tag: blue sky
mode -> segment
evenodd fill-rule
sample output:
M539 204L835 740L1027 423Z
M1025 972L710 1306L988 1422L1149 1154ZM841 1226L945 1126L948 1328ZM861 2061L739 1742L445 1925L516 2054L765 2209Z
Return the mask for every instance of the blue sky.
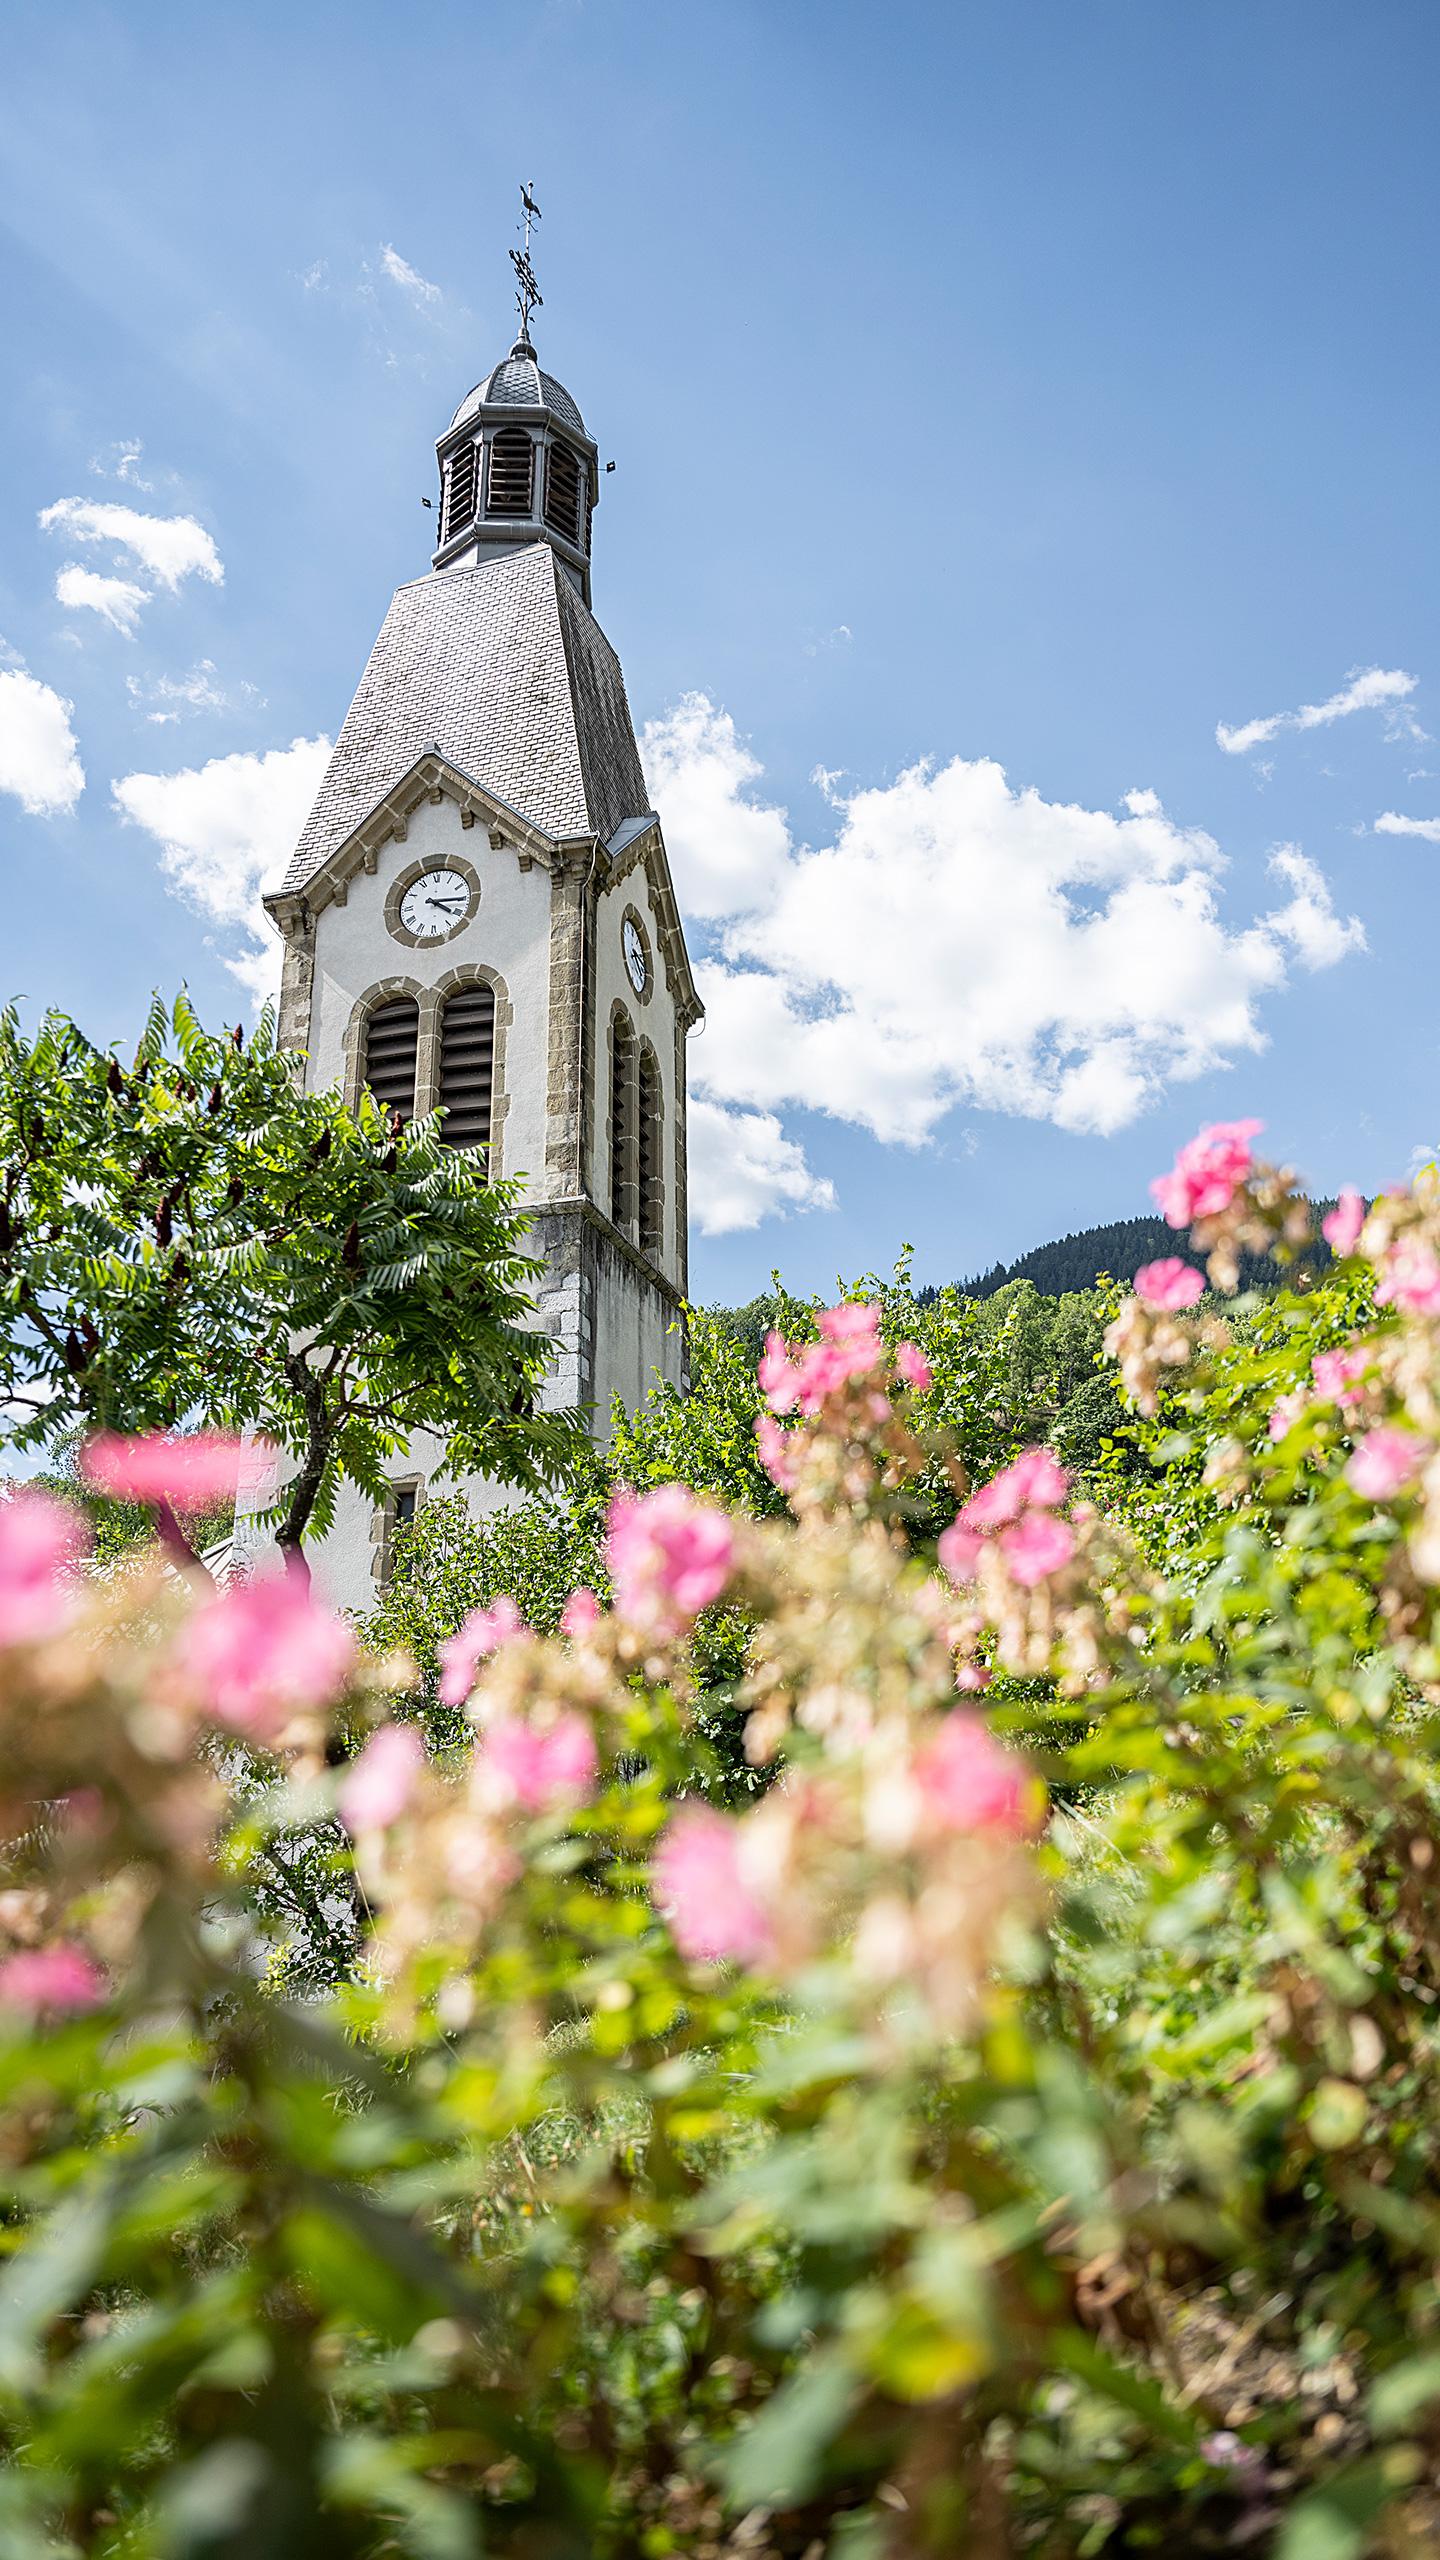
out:
M1439 854L1440 592L1434 506L1439 20L1430 0L1259 0L1220 10L1105 0L849 1L534 0L526 7L52 8L11 0L0 45L0 840L6 866L4 990L68 1007L102 1038L130 1031L151 988L186 979L212 1017L244 1009L245 915L319 750L341 719L393 585L426 567L434 435L512 334L507 262L519 176L540 193L538 345L617 464L596 523L595 607L623 657L712 1004L693 1062L705 1129L692 1279L700 1296L747 1295L776 1263L803 1286L888 1261L907 1239L925 1277L959 1276L1061 1231L1144 1206L1146 1181L1202 1119L1252 1113L1319 1190L1395 1177L1438 1132L1433 877Z

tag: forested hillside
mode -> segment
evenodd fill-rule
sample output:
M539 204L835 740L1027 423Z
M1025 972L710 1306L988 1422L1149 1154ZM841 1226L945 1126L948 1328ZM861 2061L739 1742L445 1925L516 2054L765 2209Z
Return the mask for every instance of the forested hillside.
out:
M1186 1240L1157 1215L1142 1215L1081 1230L1035 1248L1009 1264L996 1266L960 1284L964 1296L986 1299L1017 1278L1027 1279L1045 1297L1091 1290L1103 1274L1128 1282L1140 1264L1188 1250ZM1271 1258L1242 1257L1242 1283L1246 1286L1275 1285L1283 1275ZM1304 1257L1309 1268L1317 1271L1330 1261L1329 1247L1317 1241Z

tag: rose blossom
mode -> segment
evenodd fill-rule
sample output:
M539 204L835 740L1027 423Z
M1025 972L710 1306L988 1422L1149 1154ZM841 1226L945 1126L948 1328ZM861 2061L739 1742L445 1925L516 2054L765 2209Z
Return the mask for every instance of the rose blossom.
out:
M897 1348L895 1354L895 1366L897 1374L907 1385L919 1392L926 1392L933 1384L933 1370L918 1346L905 1340Z
M504 1594L489 1608L479 1607L468 1614L458 1631L437 1648L441 1672L438 1695L442 1704L453 1707L464 1706L472 1691L480 1663L502 1644L527 1631L515 1602Z
M356 1655L351 1629L316 1600L307 1582L289 1570L224 1589L197 1609L181 1633L176 1655L184 1678L212 1719L262 1741L273 1736L295 1711L329 1706L344 1687Z
M24 1490L0 1500L0 1646L42 1642L62 1626L70 1612L71 1596L64 1577L83 1551L81 1526L75 1512L44 1493Z
M1362 1401L1354 1391L1355 1386L1364 1376L1370 1356L1366 1351L1341 1349L1316 1354L1312 1362L1312 1379L1317 1395L1338 1405L1342 1411L1354 1411Z
M599 1620L601 1613L599 1603L593 1590L586 1586L580 1586L569 1596L561 1615L560 1626L563 1633L573 1639L589 1631Z
M1046 1512L1030 1511L1000 1534L1000 1552L1014 1579L1028 1589L1069 1563L1075 1551L1075 1535L1069 1523Z
M1393 1244L1386 1256L1384 1269L1375 1293L1377 1304L1393 1303L1409 1313L1432 1315L1440 1312L1440 1262L1428 1246L1416 1238L1402 1237Z
M966 1516L963 1512L941 1535L937 1543L937 1555L942 1566L953 1582L964 1583L972 1580L985 1542L979 1532L968 1525Z
M1018 1834L1029 1830L1036 1791L1034 1780L1018 1757L998 1745L978 1715L959 1710L947 1717L938 1735L917 1754L916 1773L930 1815L944 1827L963 1831L997 1829Z
M483 1765L500 1783L504 1792L527 1811L538 1811L581 1799L593 1784L599 1763L593 1733L587 1721L576 1709L562 1710L550 1725L542 1728L508 1712L497 1716L488 1724L483 1745Z
M634 1624L663 1633L676 1633L723 1592L734 1564L735 1534L731 1521L712 1505L697 1501L684 1485L668 1483L641 1497L617 1491L610 1508L606 1554L619 1608Z
M771 1951L771 1934L766 1916L741 1876L739 1824L710 1807L694 1804L684 1806L671 1821L652 1864L653 1897L682 1953L691 1960L731 1959L740 1963L763 1961Z
M67 1943L20 1951L0 1962L0 2005L41 2013L77 2013L97 2007L105 1997L105 1981L97 1966L81 1949Z
M270 1445L211 1432L180 1436L158 1434L130 1436L104 1431L89 1442L81 1454L81 1471L90 1486L115 1498L150 1505L164 1503L187 1513L198 1513L235 1498L240 1487L258 1480L267 1470L274 1453Z
M337 1807L349 1831L356 1833L387 1828L408 1808L417 1775L426 1759L423 1737L415 1726L390 1722L378 1727L336 1786Z
M975 1495L962 1511L960 1518L970 1529L987 1529L1001 1526L1018 1518L1031 1505L1051 1508L1065 1500L1069 1479L1051 1451L1040 1446L1024 1451Z
M798 1474L793 1443L795 1435L783 1430L770 1413L757 1416L754 1428L758 1454L763 1468L780 1491L788 1493L795 1489Z
M1399 1427L1383 1425L1371 1430L1357 1443L1345 1473L1353 1489L1368 1501L1384 1502L1405 1488L1416 1476L1426 1453L1426 1445L1416 1434Z
M1322 1219L1322 1234L1338 1257L1345 1258L1353 1254L1367 1214L1365 1200L1353 1188L1341 1191L1336 1207Z
M1132 1285L1136 1295L1149 1306L1166 1311L1180 1311L1194 1306L1204 1292L1205 1280L1201 1272L1177 1257L1166 1257L1142 1266L1135 1273Z
M1306 1409L1309 1399L1304 1388L1298 1388L1279 1395L1268 1417L1267 1429L1269 1438L1276 1443L1287 1434L1292 1425Z
M1168 1223L1175 1228L1188 1227L1198 1218L1218 1215L1229 1207L1235 1192L1252 1169L1253 1158L1249 1142L1264 1125L1254 1119L1210 1125L1180 1149L1172 1172L1156 1178L1149 1186Z

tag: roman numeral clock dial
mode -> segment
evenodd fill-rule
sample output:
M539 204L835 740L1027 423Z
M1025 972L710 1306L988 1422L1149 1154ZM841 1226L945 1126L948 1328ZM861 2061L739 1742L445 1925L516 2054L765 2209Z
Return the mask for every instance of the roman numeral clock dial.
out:
M474 897L471 885L461 873L442 866L424 873L407 887L399 905L399 921L417 944L447 940L463 928L473 911Z

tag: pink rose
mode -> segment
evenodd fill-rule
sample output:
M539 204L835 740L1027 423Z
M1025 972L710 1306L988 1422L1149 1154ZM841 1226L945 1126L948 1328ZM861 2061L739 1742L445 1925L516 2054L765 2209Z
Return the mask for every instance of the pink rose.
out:
M593 1590L583 1586L576 1589L567 1601L561 1616L561 1632L573 1639L582 1635L595 1626L601 1615L599 1603Z
M926 1392L933 1384L933 1371L918 1346L905 1340L897 1348L895 1355L895 1366L898 1376L909 1386L919 1392Z
M667 1828L651 1867L654 1897L682 1954L693 1960L729 1959L742 1964L763 1962L771 1952L771 1934L766 1915L741 1876L739 1824L705 1805L684 1805Z
M787 1493L793 1491L797 1480L793 1434L786 1431L768 1413L758 1416L754 1427L758 1454L763 1468L780 1491Z
M1029 1506L1054 1507L1066 1498L1069 1478L1050 1450L1038 1446L1022 1452L1011 1465L999 1472L966 1506L960 1517L971 1529L991 1529L1014 1520Z
M1413 1481L1428 1453L1428 1444L1405 1428L1383 1425L1370 1430L1357 1444L1346 1469L1347 1481L1366 1500L1384 1503Z
M412 1799L415 1781L427 1758L422 1737L416 1726L391 1722L379 1727L340 1779L335 1793L340 1814L351 1834L384 1829L401 1817Z
M941 1535L937 1543L937 1553L940 1564L953 1582L962 1584L972 1581L984 1543L980 1533L967 1525L966 1515L962 1513Z
M1198 1218L1214 1216L1228 1208L1235 1192L1252 1170L1253 1158L1249 1142L1264 1126L1258 1119L1211 1125L1182 1147L1171 1172L1152 1181L1151 1191L1171 1227L1188 1227Z
M1306 1409L1309 1399L1304 1389L1296 1389L1283 1394L1278 1398L1268 1417L1267 1429L1269 1438L1276 1443L1285 1436L1293 1424Z
M1338 1257L1345 1258L1353 1254L1367 1214L1365 1200L1353 1188L1341 1191L1336 1207L1322 1219L1322 1233Z
M1070 1523L1049 1513L1031 1511L1001 1533L999 1550L1014 1579L1029 1589L1063 1567L1073 1558L1076 1541Z
M487 1726L483 1743L484 1764L515 1803L531 1812L581 1800L594 1784L599 1759L590 1725L577 1710L562 1710L551 1724L542 1728L512 1714L500 1714Z
M1205 1286L1203 1274L1177 1257L1168 1257L1141 1266L1134 1275L1133 1286L1136 1296L1149 1306L1163 1311L1180 1311L1194 1306L1203 1294Z
M673 1635L723 1593L734 1565L735 1533L731 1521L714 1506L698 1501L682 1484L666 1484L641 1497L618 1491L610 1508L606 1555L619 1609L634 1625Z
M757 1367L757 1381L773 1412L783 1414L794 1410L798 1392L798 1372L790 1347L776 1330L772 1329L767 1334L765 1348Z
M0 2005L33 2013L74 2014L95 2008L105 1999L105 1979L89 1956L75 1946L63 1943L41 1948L20 1950L0 1963Z
M1317 1395L1338 1405L1342 1412L1356 1410L1362 1399L1354 1392L1356 1382L1362 1379L1369 1364L1369 1356L1364 1350L1339 1350L1316 1354L1312 1362L1312 1378Z
M76 1514L63 1504L38 1491L23 1491L0 1498L0 1646L38 1643L57 1632L69 1616L73 1599L68 1580L83 1551L82 1526Z
M1386 1255L1383 1273L1375 1292L1377 1304L1393 1303L1407 1312L1427 1315L1440 1313L1440 1263L1427 1245L1415 1238L1403 1237L1393 1244Z
M947 1717L939 1733L917 1756L916 1772L929 1812L943 1827L963 1831L992 1829L1018 1834L1029 1830L1037 1787L1022 1761L996 1743L979 1716L959 1710Z
M878 1303L843 1302L835 1307L821 1312L817 1319L818 1330L826 1341L865 1351L870 1366L878 1356L880 1311Z
M287 1571L229 1587L197 1608L179 1637L176 1656L184 1678L211 1719L262 1742L273 1737L296 1711L328 1707L342 1692L355 1660L355 1640L349 1628L315 1598L309 1584L297 1573Z
M971 1660L961 1661L956 1670L955 1679L956 1690L963 1694L973 1694L981 1692L990 1686L992 1675L988 1667L981 1663Z
M245 1443L241 1439L204 1431L182 1436L153 1435L127 1436L105 1431L90 1441L81 1454L81 1472L92 1487L115 1498L150 1505L167 1504L182 1512L199 1513L235 1499L242 1485L249 1489L267 1475L275 1453L268 1442Z
M528 1632L513 1600L504 1594L490 1608L479 1607L468 1614L458 1631L437 1648L441 1674L438 1693L441 1702L450 1707L464 1706L474 1688L479 1665L503 1643Z

